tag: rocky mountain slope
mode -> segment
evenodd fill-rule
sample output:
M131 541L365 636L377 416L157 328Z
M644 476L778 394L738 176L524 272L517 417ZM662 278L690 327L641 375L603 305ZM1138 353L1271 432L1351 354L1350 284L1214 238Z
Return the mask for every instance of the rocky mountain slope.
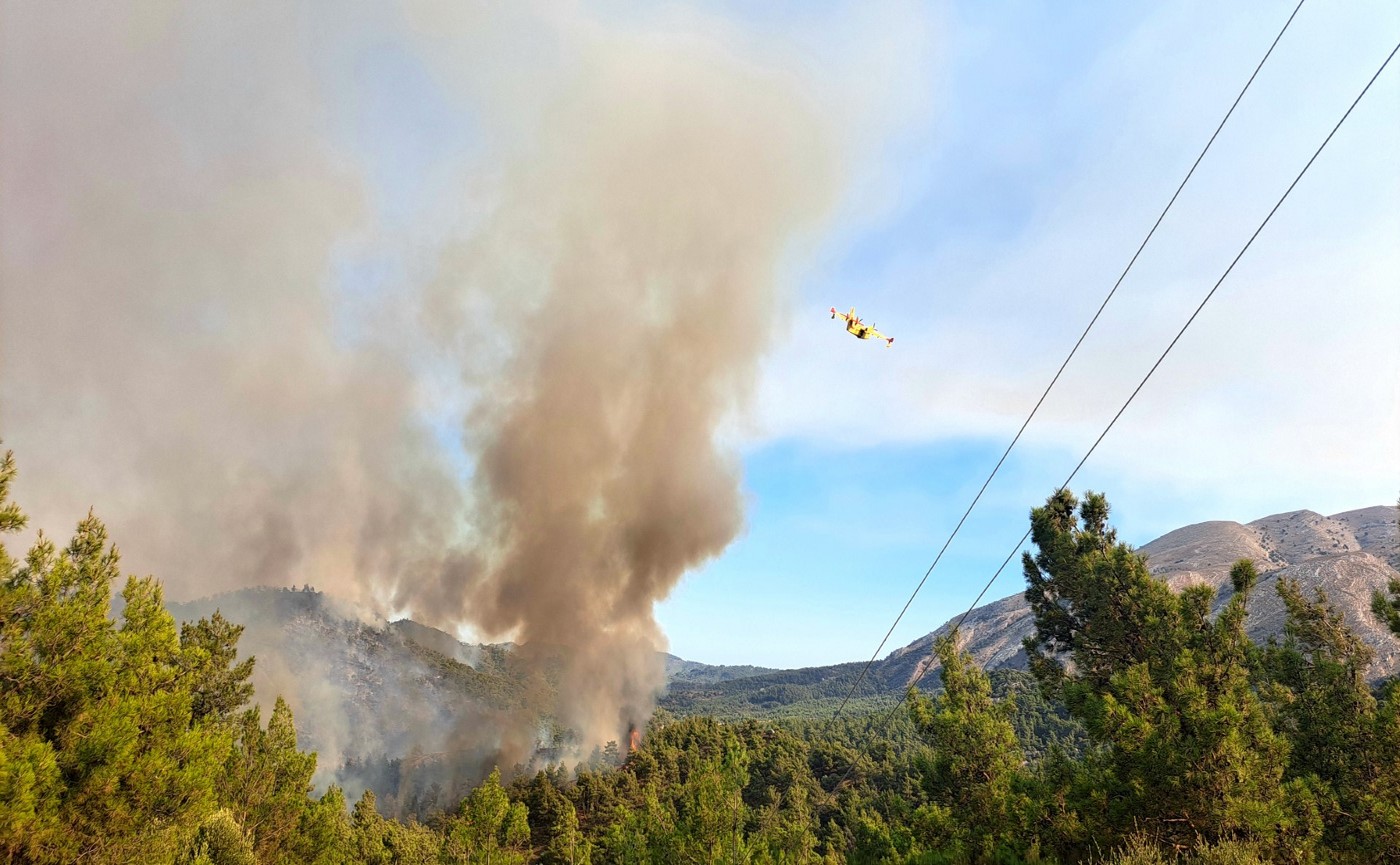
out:
M1205 522L1177 529L1141 547L1151 572L1177 590L1198 582L1217 588L1216 610L1230 600L1229 569L1241 557L1252 560L1262 575L1251 599L1247 630L1256 643L1283 632L1284 608L1275 588L1280 578L1295 579L1309 596L1321 587L1349 624L1377 653L1368 674L1374 681L1400 673L1400 640L1381 627L1369 611L1372 593L1400 575L1400 539L1394 506L1377 506L1326 516L1305 510L1273 515L1245 524L1226 521ZM963 627L966 648L987 668L1025 668L1026 660L1020 641L1034 632L1031 611L1023 595L1017 594L973 610ZM952 622L894 652L884 660L882 674L891 681L909 681L927 662L933 640L949 631Z
M1262 574L1252 597L1246 628L1258 643L1283 634L1284 610L1275 588L1280 578L1295 578L1308 594L1321 587L1349 624L1377 653L1368 675L1374 681L1400 674L1400 640L1380 626L1369 610L1372 593L1400 575L1400 540L1394 506L1375 506L1326 517L1307 510L1269 516L1244 525L1227 521L1211 521L1177 529L1140 548L1152 573L1178 589L1193 583L1205 583L1218 589L1217 610L1230 599L1229 568L1238 559L1249 558ZM900 692L930 664L933 640L951 630L952 619L938 629L888 654L860 678L861 662L783 671L715 683L673 683L661 705L674 712L707 712L725 715L775 713L830 715L859 679L855 704ZM975 608L963 624L964 645L984 668L991 670L1022 670L1027 664L1021 641L1033 633L1032 613L1022 593ZM1004 576L1008 583L1020 581L1019 569Z

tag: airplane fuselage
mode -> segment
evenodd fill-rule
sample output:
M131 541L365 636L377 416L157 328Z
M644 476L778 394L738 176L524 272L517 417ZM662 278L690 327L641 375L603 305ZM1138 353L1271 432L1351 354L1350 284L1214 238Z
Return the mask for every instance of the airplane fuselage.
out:
M893 339L880 334L873 326L862 322L855 314L854 306L850 310L848 314L839 314L833 306L830 310L833 319L840 315L845 319L845 328L847 332L860 339L867 340L876 337L886 340L887 346L892 345Z

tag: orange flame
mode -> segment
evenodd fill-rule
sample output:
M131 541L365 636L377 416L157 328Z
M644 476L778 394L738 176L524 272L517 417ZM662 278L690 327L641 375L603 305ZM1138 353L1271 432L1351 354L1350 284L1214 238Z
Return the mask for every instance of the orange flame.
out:
M629 753L637 751L640 746L641 738L641 731L634 725L629 725Z

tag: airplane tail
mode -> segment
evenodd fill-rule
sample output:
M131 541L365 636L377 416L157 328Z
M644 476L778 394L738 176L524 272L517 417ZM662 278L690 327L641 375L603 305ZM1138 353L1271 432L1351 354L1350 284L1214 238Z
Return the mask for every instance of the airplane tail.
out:
M892 346L894 339L893 337L888 337L887 340L887 347L892 347Z

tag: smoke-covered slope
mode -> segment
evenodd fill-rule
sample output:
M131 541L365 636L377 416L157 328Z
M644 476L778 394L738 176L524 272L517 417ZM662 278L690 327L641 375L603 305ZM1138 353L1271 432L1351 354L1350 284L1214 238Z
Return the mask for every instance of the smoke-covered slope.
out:
M191 602L168 605L178 620L188 621L219 612L246 627L239 649L256 657L254 683L259 700L268 703L281 694L295 713L301 746L318 752L318 781L336 781L352 789L369 785L360 767L415 752L452 752L491 763L499 753L528 754L535 746L539 722L520 724L520 717L538 718L554 694L549 674L526 668L506 646L464 646L444 633L412 623L372 624L358 620L345 603L315 591L265 588L241 590Z
M302 747L318 751L320 781L334 780L351 788L380 784L378 778L364 778L367 768L405 759L422 764L467 763L457 774L475 780L501 759L527 763L541 754L550 755L568 731L560 729L548 713L555 700L562 666L557 647L535 652L510 644L471 644L415 621L364 622L347 602L310 589L244 589L189 602L167 604L178 621L192 621L218 612L246 628L239 645L243 654L256 656L254 683L259 700L269 704L280 694L293 707ZM687 682L720 682L773 671L757 667L708 665L664 655L668 679Z

